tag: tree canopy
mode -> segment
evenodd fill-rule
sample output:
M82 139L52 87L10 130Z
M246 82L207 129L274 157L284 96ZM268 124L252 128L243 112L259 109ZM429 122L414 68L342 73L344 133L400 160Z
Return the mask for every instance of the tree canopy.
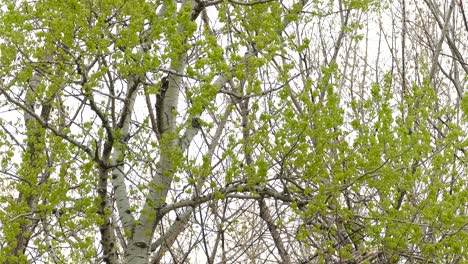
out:
M420 263L463 263L468 261L468 148L468 100L465 95L468 79L468 27L466 6L459 0L390 1L362 0L177 0L0 0L0 263Z

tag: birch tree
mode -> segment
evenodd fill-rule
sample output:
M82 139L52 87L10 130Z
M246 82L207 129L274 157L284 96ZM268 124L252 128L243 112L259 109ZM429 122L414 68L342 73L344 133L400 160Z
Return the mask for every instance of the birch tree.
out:
M1 144L0 263L376 263L459 263L467 260L466 240L468 236L466 163L468 102L464 96L467 79L466 16L462 2L425 0L414 4L403 1L275 1L129 0L73 1L0 1L0 140Z

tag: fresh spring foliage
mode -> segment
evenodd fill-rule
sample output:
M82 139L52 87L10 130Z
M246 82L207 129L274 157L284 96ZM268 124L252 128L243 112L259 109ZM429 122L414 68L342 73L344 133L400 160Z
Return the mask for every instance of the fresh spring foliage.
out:
M433 0L410 3L398 1L367 1L181 0L88 0L0 0L0 263L401 263L462 263L468 261L467 98L462 95L468 79L466 44L468 28L462 5L453 1L444 8Z

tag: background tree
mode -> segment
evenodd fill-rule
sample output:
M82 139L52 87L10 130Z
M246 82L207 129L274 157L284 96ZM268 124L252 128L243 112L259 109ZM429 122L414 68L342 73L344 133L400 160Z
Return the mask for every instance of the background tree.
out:
M109 0L95 1L0 1L1 146L0 263L344 263L459 263L467 260L467 198L466 160L468 103L464 96L468 73L466 61L468 25L462 0L409 2L405 1L234 1L165 1Z

